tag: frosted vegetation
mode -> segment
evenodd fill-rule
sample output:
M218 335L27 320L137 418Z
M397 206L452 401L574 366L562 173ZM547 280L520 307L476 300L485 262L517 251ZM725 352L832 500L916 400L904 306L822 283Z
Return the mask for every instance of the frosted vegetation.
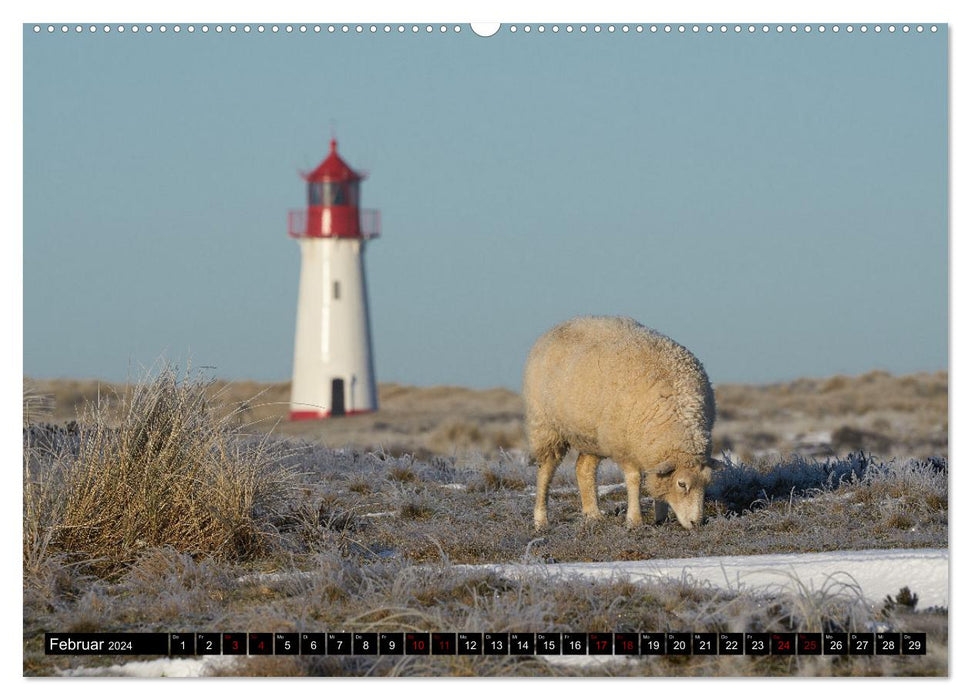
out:
M875 622L896 630L928 631L929 656L912 658L642 658L610 668L618 675L778 675L947 674L947 611L924 609L907 594L875 606L860 598L822 590L772 596L723 591L683 580L673 584L505 579L489 571L464 571L451 565L502 562L622 561L674 557L829 551L846 549L948 547L948 467L944 458L879 460L861 452L821 460L798 456L747 465L731 454L709 489L704 527L689 533L673 522L629 531L624 526L626 498L620 469L605 462L599 480L605 520L591 525L581 519L572 465L561 466L554 478L550 502L552 528L539 539L531 529L535 472L520 450L446 456L328 448L317 442L255 431L213 394L211 383L166 371L82 412L75 423L47 424L50 408L44 396L25 391L24 456L24 671L29 674L50 675L56 662L42 653L43 631L571 631L860 631ZM534 658L373 658L253 657L225 672L260 675L349 674L603 675L604 668L562 667ZM61 657L57 666L98 662Z

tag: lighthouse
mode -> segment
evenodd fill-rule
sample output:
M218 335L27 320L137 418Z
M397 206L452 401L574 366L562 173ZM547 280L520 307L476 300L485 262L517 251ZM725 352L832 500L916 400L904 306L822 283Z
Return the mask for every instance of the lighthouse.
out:
M376 411L378 406L373 361L364 260L365 245L380 234L380 212L360 209L360 184L365 176L349 167L338 154L336 140L331 139L329 154L314 171L303 175L307 185L307 208L288 212L288 234L299 242L301 258L290 411L290 420L316 419Z

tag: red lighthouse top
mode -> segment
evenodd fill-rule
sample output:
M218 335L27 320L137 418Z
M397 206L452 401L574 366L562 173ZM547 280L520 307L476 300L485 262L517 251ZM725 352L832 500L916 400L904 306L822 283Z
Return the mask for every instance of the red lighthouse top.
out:
M291 211L289 217L289 236L297 238L346 238L369 239L379 236L380 219L378 210L360 210L360 183L366 176L354 170L337 154L337 141L331 138L329 154L314 171L302 175L307 183L307 209Z
M313 172L303 175L308 182L353 182L363 180L365 176L356 172L345 163L337 153L337 143L335 139L330 140L330 151L328 155Z

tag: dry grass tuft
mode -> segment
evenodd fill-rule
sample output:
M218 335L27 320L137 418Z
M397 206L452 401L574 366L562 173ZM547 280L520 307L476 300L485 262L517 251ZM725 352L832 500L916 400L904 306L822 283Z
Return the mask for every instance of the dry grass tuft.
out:
M348 490L357 494L366 495L372 492L373 488L371 480L361 476L352 476L348 484Z
M115 427L100 402L88 408L81 423L76 448L64 447L50 460L41 460L26 430L24 460L24 564L30 570L51 554L62 553L85 560L96 570L107 573L133 561L142 550L167 546L186 553L246 557L264 552L273 530L270 524L276 511L284 506L291 479L288 471L276 468L264 441L247 443L229 424L231 416L216 418L206 398L207 382L180 378L172 368L164 368L155 378L134 386L121 400L121 423Z
M418 476L413 469L409 466L396 465L388 471L388 478L394 481L402 483L412 483L418 481Z
M473 492L495 492L506 489L518 490L522 490L526 488L526 482L517 476L506 471L496 466L488 466L483 469L480 477L470 483L469 490Z
M422 520L430 518L437 512L434 506L429 500L419 495L416 495L406 499L399 509L399 513L400 517L410 520Z

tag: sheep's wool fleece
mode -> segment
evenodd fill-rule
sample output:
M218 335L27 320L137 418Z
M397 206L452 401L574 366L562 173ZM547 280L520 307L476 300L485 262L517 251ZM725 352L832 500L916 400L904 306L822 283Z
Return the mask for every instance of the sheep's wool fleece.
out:
M578 450L611 457L639 461L665 459L676 453L710 456L711 430L715 417L714 393L702 364L690 351L666 336L629 318L603 317L579 317L554 327L537 340L526 363L523 389L528 422L543 425Z

